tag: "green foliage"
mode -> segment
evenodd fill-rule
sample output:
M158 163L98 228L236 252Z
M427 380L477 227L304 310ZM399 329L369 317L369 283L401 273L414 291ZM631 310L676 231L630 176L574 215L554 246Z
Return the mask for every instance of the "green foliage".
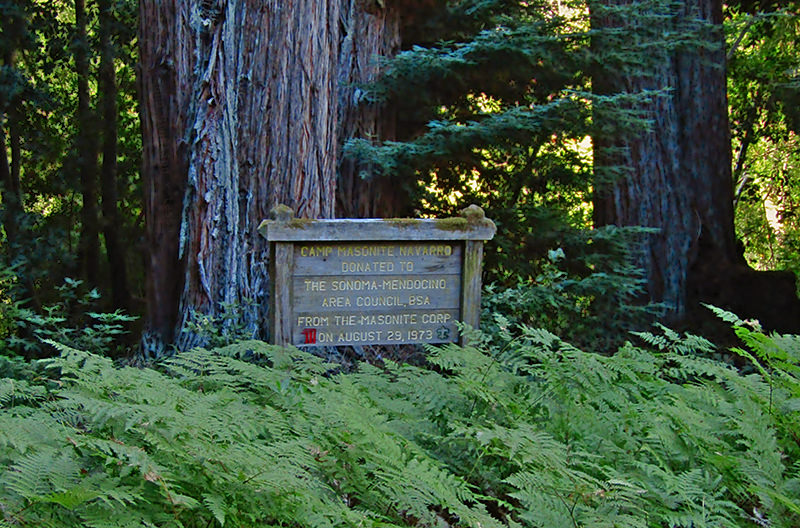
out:
M483 327L490 333L497 332L500 327L517 327L521 325L546 329L580 346L588 346L596 352L611 353L629 337L628 332L644 328L659 314L659 306L641 302L645 292L645 282L640 270L634 266L633 251L650 232L646 229L609 226L593 230L569 230L556 239L537 241L543 245L561 245L569 249L549 250L547 259L537 266L538 274L530 280L519 280L513 287L505 288L489 285L483 298ZM502 247L503 253L508 256L524 253L523 247L518 249Z
M709 46L702 36L710 28L692 17L681 16L674 2L655 0L610 6L599 2L483 1L451 1L425 23L426 45L414 45L386 63L381 79L366 88L365 104L385 103L399 114L398 141L379 142L380 138L356 139L347 143L344 154L362 166L364 178L382 174L394 177L409 189L415 207L426 214L450 213L467 203L479 203L491 218L518 217L504 226L510 236L534 224L536 211L543 208L559 211L565 224L586 227L594 178L618 177L624 167L593 167L591 137L601 136L609 146L614 138L639 133L649 125L639 103L661 96L664 87L654 86L651 91L607 93L597 87L604 75L647 77L647 66L658 61L654 56L679 48ZM590 18L614 21L591 28ZM671 31L662 30L667 20Z
M75 20L74 3L63 0L0 1L3 33L0 37L0 133L6 136L6 146L12 133L19 139L19 168L21 211L10 211L7 203L0 203L0 221L5 229L0 232L0 263L17 267L21 282L27 285L28 307L58 302L60 281L63 276L81 276L78 249L82 204L79 171L75 168L77 155L72 144L77 131L77 77L74 64ZM119 107L117 164L118 168L117 207L121 211L118 228L128 242L127 264L133 275L133 284L143 285L141 259L135 252L143 227L139 173L141 149L135 67L138 53L136 38L137 3L124 0L111 3L114 20L113 36ZM95 76L99 53L97 6L90 2L88 6L91 74L92 110L96 111L101 99ZM90 288L105 288L109 278L106 272ZM9 224L19 231L15 241L8 241ZM94 134L101 130L98 117ZM11 157L11 153L3 151L2 155Z
M416 46L403 52L388 63L380 82L368 88L366 102L388 102L402 117L399 134L405 141L378 143L364 139L349 142L344 152L363 166L365 178L378 174L389 174L411 188L414 205L425 213L448 214L468 203L480 204L494 219L496 211L535 201L541 206L550 199L548 195L560 190L574 208L581 200L578 195L587 193L591 156L577 147L590 131L591 96L587 94L586 57L589 41L587 32L571 32L539 2L480 2L453 2L441 21L440 34L454 38L426 46Z
M800 520L800 470L797 447L800 346L797 336L767 336L736 321L736 330L746 343L740 352L757 366L749 375L704 357L713 346L704 340L664 330L660 335L640 334L646 346L623 345L613 357L586 353L547 332L523 326L483 338L487 346L430 348L430 369L387 363L381 367L365 365L357 372L332 374L330 363L297 350L248 341L211 351L197 349L164 362L155 369L120 368L109 360L59 345L61 357L32 365L36 372L0 380L0 520L3 526L497 526L674 526L796 526Z
M800 49L797 44L800 37L800 19L797 2L790 2L772 11L749 13L742 8L729 7L726 28L730 48L728 85L732 139L734 150L734 174L736 190L736 230L746 247L745 255L751 265L759 269L785 269L800 273L800 215L797 208L800 203L800 140L798 136L800 129Z
M707 24L678 14L675 2L656 0L609 6L603 2L453 1L424 21L425 29L419 31L423 44L412 46L386 63L381 80L366 88L365 104L384 104L398 113L398 142L367 138L348 141L343 152L360 166L365 179L377 175L392 177L408 189L415 210L425 215L448 216L467 204L477 203L498 226L497 236L485 246L485 283L495 284L487 302L487 313L501 312L510 322L537 325L588 343L602 337L604 350L613 351L630 328L641 328L658 307L637 305L643 297L641 273L630 264L638 246L637 235L612 229L592 231L592 198L598 183L626 174L626 167L601 167L594 164L594 148L613 148L615 138L642 133L650 124L642 110L643 104L664 95L661 85L636 93L603 91L602 80L610 75L646 77L649 66L678 47L702 47ZM561 249L567 257L557 264L548 256Z
M63 284L57 289L59 296L57 301L42 307L41 314L24 306L24 299L18 298L17 277L13 270L0 266L0 356L42 357L51 355L54 350L44 342L50 340L105 355L118 356L121 351L120 337L127 332L126 326L137 318L119 311L109 312L95 312L100 296L96 289L87 290L81 281L65 278Z
M209 347L219 347L232 344L237 341L252 339L255 333L256 326L246 318L249 312L248 306L252 304L253 300L245 300L243 304L235 303L221 303L221 310L219 315L215 316L194 312L190 313L190 317L185 330L194 334L194 340L198 341L200 346Z

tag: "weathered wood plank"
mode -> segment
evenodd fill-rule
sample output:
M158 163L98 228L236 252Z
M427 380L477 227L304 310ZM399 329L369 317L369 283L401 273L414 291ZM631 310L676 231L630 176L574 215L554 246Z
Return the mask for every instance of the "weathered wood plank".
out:
M458 308L443 310L412 310L396 313L339 312L335 314L299 313L294 322L292 333L292 342L297 345L331 345L335 346L352 345L437 343L453 342L457 337L456 321L458 316Z
M463 264L461 298L461 321L475 328L479 328L480 314L481 288L481 277L482 265L483 245L483 241L473 241L469 240L465 242Z
M293 294L291 285L294 254L292 243L274 243L271 254L270 273L272 288L270 299L271 317L270 331L273 343L286 344L291 342L291 334Z
M295 242L310 241L351 241L355 240L370 241L390 240L394 241L487 240L492 238L496 230L494 223L487 219L469 220L465 218L448 218L446 219L345 219L323 220L295 219L285 222L274 220L264 220L259 227L259 232L270 241L291 241Z
M461 273L448 273L446 274L390 275L320 275L316 276L294 275L293 284L297 291L320 292L320 296L330 295L374 293L397 293L412 290L433 293L437 290L460 289Z
M461 300L460 275L436 275L429 279L417 280L405 277L392 276L380 281L374 281L375 289L329 289L325 286L335 286L338 282L329 282L323 279L317 280L302 278L296 278L292 280L293 298L292 311L297 312L333 312L346 310L377 311L393 310L398 312L419 308L428 309L459 308ZM424 282L429 283L436 287L413 287ZM410 288L401 287L393 288L392 284L404 285L411 284Z
M459 316L461 297L462 242L390 242L375 243L355 242L337 242L294 245L293 295L292 314L292 343L299 345L307 344L336 345L417 343L440 343L453 341L458 337L455 322Z

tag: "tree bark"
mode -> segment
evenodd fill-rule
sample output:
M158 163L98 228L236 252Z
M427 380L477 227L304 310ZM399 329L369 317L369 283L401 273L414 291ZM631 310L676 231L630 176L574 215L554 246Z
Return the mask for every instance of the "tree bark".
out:
M153 0L142 0L140 16L141 85L144 150L145 207L149 247L146 330L142 351L147 358L162 354L166 343L174 342L180 350L203 342L203 336L192 333L190 322L196 313L218 319L224 317L226 306L236 306L241 317L235 325L251 337L267 337L267 246L255 229L275 205L285 203L294 209L298 217L327 218L334 216L339 118L339 66L342 61L343 31L353 31L349 2L302 0L233 0L192 4L186 0L164 3ZM359 50L360 42L352 40L353 52L365 57L376 51Z
M89 53L90 47L87 34L88 20L84 0L75 0L76 32L73 49L77 78L77 92L78 98L77 117L78 127L75 140L77 171L79 175L82 198L81 225L79 252L83 275L91 288L99 283L99 233L97 203L97 158L96 123L91 107L89 87Z
M381 59L394 56L401 47L399 9L394 3L385 8L363 9L366 2L357 0L343 0L338 72L338 110L340 150L344 141L351 138L367 138L378 142L396 139L396 119L392 109L378 104L363 101L364 85L377 79L381 71ZM396 217L404 214L409 201L401 186L390 177L384 176L377 177L370 174L370 167L360 165L351 160L339 157L336 205L336 214L340 217Z
M140 113L143 147L142 170L146 241L146 309L141 350L145 357L155 357L164 353L167 345L173 341L178 315L177 310L183 283L183 263L178 256L182 204L188 169L188 146L190 135L187 125L189 111L192 105L190 82L193 68L187 15L188 7L187 2L161 2L157 0L144 0L139 3L139 37L140 69L138 73L139 91L141 100Z
M652 70L640 76L598 75L594 86L600 93L637 92L648 90L669 90L661 97L654 98L643 108L653 124L649 132L617 142L609 142L603 138L596 138L595 164L608 166L619 165L629 168L630 173L606 186L598 186L594 202L594 218L597 225L613 224L656 228L659 232L648 237L642 267L646 270L650 300L666 304L672 319L681 318L686 311L690 270L697 261L715 255L721 266L735 259L732 207L726 206L732 197L724 67L724 49L712 51L699 49L665 52ZM717 25L722 5L714 0L697 2L698 15ZM616 24L614 20L594 18L593 23L607 28ZM689 16L690 7L683 1L675 18ZM630 5L628 0L603 0L603 5ZM714 189L715 194L703 194ZM616 147L611 155L609 147Z
M112 301L115 308L130 309L130 303L124 245L120 235L121 220L117 206L118 195L117 188L117 150L118 136L117 131L118 117L117 98L118 92L114 62L115 56L114 44L112 39L114 16L110 0L98 0L99 14L101 56L99 76L99 84L102 101L103 128L102 141L101 194L102 223L109 269Z
M659 232L647 238L646 249L640 263L646 271L650 300L666 304L668 321L679 321L698 309L700 301L753 313L753 307L747 304L741 284L752 278L736 241L733 219L733 186L727 104L725 57L721 0L702 0L696 3L685 0L673 7L674 27L666 29L681 31L685 21L702 19L708 44L687 49L685 45L662 53L661 60L643 76L616 76L612 73L597 75L594 88L601 94L667 89L665 96L653 98L642 106L653 124L648 132L618 142L595 137L595 165L600 166L625 166L630 172L610 184L598 183L594 203L595 225L610 224L653 227ZM594 17L592 22L600 28L614 27L617 22L609 18ZM630 0L602 0L602 5L615 6L630 4ZM787 298L787 309L794 310L792 300Z
M337 40L338 4L311 0L262 2L250 0L230 0L222 7L215 6L195 32L194 51L199 60L192 88L199 102L188 123L194 137L190 145L188 183L183 214L180 253L186 260L180 311L182 331L176 340L179 350L193 347L204 340L186 328L196 312L216 319L222 316L226 305L239 307L242 319L235 323L252 337L263 335L267 314L267 245L255 229L272 207L282 202L295 209L299 218L333 217L336 135L335 122L335 63Z

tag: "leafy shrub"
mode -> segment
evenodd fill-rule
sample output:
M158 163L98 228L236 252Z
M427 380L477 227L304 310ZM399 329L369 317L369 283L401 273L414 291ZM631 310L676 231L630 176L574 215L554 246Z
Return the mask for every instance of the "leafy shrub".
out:
M246 299L241 303L220 303L220 310L218 315L209 315L192 310L185 330L193 335L185 341L196 343L205 347L220 347L232 344L238 341L252 339L257 332L257 325L247 317L252 312L251 308L254 303L253 299Z
M95 289L87 290L80 280L65 278L63 284L57 288L58 298L54 303L44 305L39 313L26 306L16 292L16 276L12 269L0 266L0 356L44 357L52 354L53 350L45 341L51 340L77 348L115 356L119 337L126 332L125 324L137 319L118 310L113 312L95 312L101 294Z
M798 462L798 377L800 337L766 336L735 322L748 348L741 352L757 363L754 373L744 375L729 366L701 356L713 346L705 340L664 330L660 335L640 334L648 346L623 345L612 357L584 352L545 331L523 327L488 338L489 348L448 346L428 351L432 369L386 363L382 368L364 364L358 372L331 374L332 365L294 349L247 341L212 351L197 350L166 360L156 369L119 368L108 359L60 346L62 357L36 363L37 375L0 381L0 527L207 526L538 526L542 527L611 526L797 526L800 521L800 466Z
M600 352L611 353L629 337L629 331L645 329L661 310L659 305L645 302L645 281L642 271L633 265L635 252L643 236L647 236L651 231L646 229L609 226L593 230L576 231L564 236L563 242L569 242L566 251L560 247L547 250L547 258L525 263L530 270L539 269L534 277L523 275L520 269L509 275L517 278L514 287L498 288L490 284L483 298L483 320L489 333L497 333L501 327L517 327L521 325L545 329L578 345Z
M17 322L25 311L21 302L14 293L16 279L16 275L11 267L0 266L0 343L7 342L7 340L16 334L17 326Z

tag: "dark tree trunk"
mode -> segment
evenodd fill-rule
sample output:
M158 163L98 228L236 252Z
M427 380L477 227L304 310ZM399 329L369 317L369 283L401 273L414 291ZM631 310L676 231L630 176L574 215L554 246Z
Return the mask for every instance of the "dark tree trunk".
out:
M748 182L747 176L744 172L745 162L749 148L755 139L755 132L756 120L758 116L759 109L763 104L761 100L760 94L756 93L752 101L741 127L743 131L740 148L736 156L736 160L733 169L733 181L735 182L734 199L734 212L742 193Z
M121 221L117 206L118 195L117 188L117 145L118 141L117 128L118 118L117 97L118 93L114 63L115 53L112 37L114 18L110 0L98 0L99 14L101 57L99 79L103 118L101 183L103 227L107 258L109 266L112 301L115 308L130 309L130 303L124 245L120 235Z
M148 244L151 252L148 267L148 310L143 351L146 356L160 355L164 343L175 342L181 350L203 341L188 329L194 313L215 317L223 315L226 306L237 306L242 319L237 322L253 337L266 337L267 246L255 229L275 205L285 202L302 218L332 217L334 213L336 158L339 131L337 113L341 30L350 26L340 1L319 2L312 0L232 0L194 5L185 0L167 3L147 0L141 1L140 45L145 194ZM361 43L354 42L354 54Z
M20 267L23 272L20 282L21 291L18 293L35 309L39 308L33 284L33 280L30 274L24 273L26 257L22 245L24 235L20 230L20 222L24 214L20 181L21 148L19 135L16 133L12 115L8 115L4 126L0 125L0 180L0 185L3 209L3 228L5 232L7 245L6 252L11 263ZM6 143L7 129L9 138L10 150ZM11 154L11 161L7 158L9 149Z
M2 220L5 233L9 260L15 264L23 266L26 259L26 253L23 248L25 237L21 227L25 212L22 193L21 178L22 145L19 130L19 113L12 102L5 116L0 115L0 188L4 213ZM35 309L40 308L37 298L32 276L24 272L20 282L22 298L28 300L29 305ZM3 66L12 69L15 65L14 54L9 51L3 57Z
M97 203L97 158L96 123L91 107L89 85L89 55L90 47L87 35L88 20L84 0L75 0L76 28L76 35L73 45L73 54L76 68L78 100L77 117L78 127L75 143L77 163L76 169L79 175L82 198L81 225L79 252L83 275L91 287L98 284L99 266L99 233Z
M381 58L394 56L400 50L400 13L398 7L391 5L387 8L364 11L365 2L357 0L342 0L342 28L338 70L339 122L339 137L341 142L351 138L365 138L381 141L396 139L395 116L392 109L376 104L368 104L363 101L363 85L377 79L381 68ZM337 187L336 214L340 217L393 217L403 215L409 201L402 188L396 181L387 176L375 177L370 173L370 168L340 157Z
M595 199L595 221L597 225L611 224L653 227L660 231L648 237L647 250L642 263L646 271L651 300L665 303L670 309L672 319L680 318L686 313L690 270L698 260L713 257L722 266L727 266L736 260L731 202L732 196L725 82L724 49L712 51L698 49L664 52L651 71L641 77L605 75L595 77L596 90L606 93L669 89L664 96L655 98L644 108L652 123L651 131L609 146L601 137L596 140L595 163L599 165L620 165L630 168L630 174L605 187L598 187ZM704 19L716 23L722 5L713 0L692 3ZM683 3L675 18L689 16L687 2ZM604 5L628 5L628 0L605 0ZM606 155L607 146L622 147L615 155ZM614 21L595 18L593 22L603 25L614 25Z
M595 223L653 227L660 231L648 237L641 265L646 270L650 300L665 303L669 309L667 320L678 321L697 309L699 302L706 302L733 309L752 311L743 300L743 286L752 278L736 241L733 220L733 187L727 105L725 58L721 0L702 0L696 3L686 0L673 5L675 27L662 29L682 30L686 21L700 19L708 24L700 31L707 35L709 46L684 47L663 52L660 60L647 75L621 77L612 73L597 75L594 88L600 93L633 92L668 89L663 97L653 98L644 108L653 124L649 132L616 143L595 137L595 163L599 166L623 165L632 171L612 184L598 186L595 198ZM613 27L617 22L609 18L594 17L592 22L600 27ZM614 6L630 4L630 0L603 0L601 4Z
M139 89L141 100L140 113L143 147L142 176L144 194L143 198L146 227L146 309L142 348L145 356L159 355L173 340L178 317L178 305L183 282L183 265L178 255L182 205L188 170L188 144L192 133L187 126L192 95L189 84L193 68L186 13L188 7L185 2L161 2L157 0L144 0L139 3L140 8L139 45L140 56Z
M3 226L8 246L11 252L11 261L15 260L13 255L19 242L18 222L23 212L21 198L19 174L13 167L18 163L15 155L14 142L14 134L11 130L12 126L8 117L6 123L0 127L0 166L0 181L2 185L2 202L4 211ZM11 162L8 157L9 146L6 141L7 135L11 144Z
M2 203L5 209L4 226L7 243L12 250L19 242L18 222L23 212L19 173L20 155L20 145L19 138L14 129L11 116L7 116L5 124L0 127L0 167L0 181L2 185ZM9 160L8 153L10 149L11 160ZM7 135L9 143L5 142Z

